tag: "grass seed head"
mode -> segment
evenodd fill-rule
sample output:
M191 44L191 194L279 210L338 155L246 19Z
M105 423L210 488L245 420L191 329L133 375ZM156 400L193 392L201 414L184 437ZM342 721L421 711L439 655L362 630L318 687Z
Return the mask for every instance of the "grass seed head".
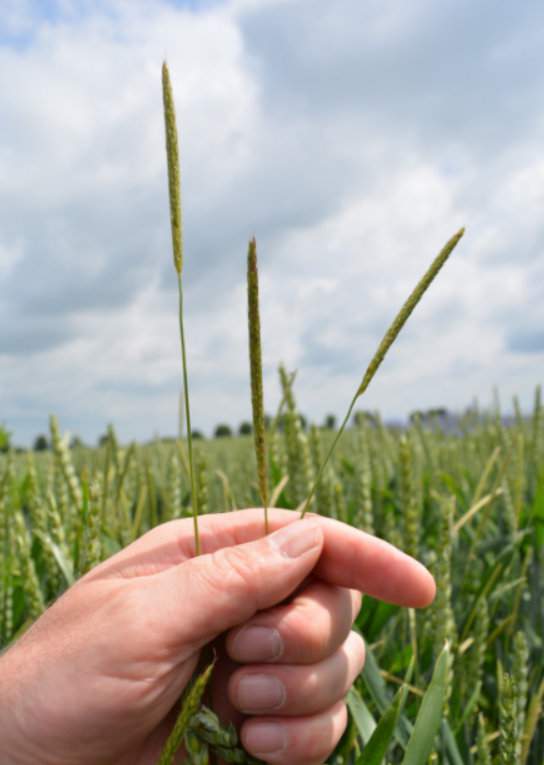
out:
M259 488L262 503L265 509L265 525L268 532L268 521L267 517L268 497L267 465L263 386L262 358L259 301L259 291L256 241L253 237L249 243L247 261L248 324L251 390L254 438L257 463Z
M426 272L407 299L384 336L364 375L356 395L357 399L364 393L382 362L387 352L395 340L402 328L428 288L464 234L465 229L461 228L455 235L451 237L433 261Z
M162 82L166 140L170 211L174 265L178 274L182 273L183 256L181 205L180 178L180 165L175 110L169 71L165 61L162 67Z

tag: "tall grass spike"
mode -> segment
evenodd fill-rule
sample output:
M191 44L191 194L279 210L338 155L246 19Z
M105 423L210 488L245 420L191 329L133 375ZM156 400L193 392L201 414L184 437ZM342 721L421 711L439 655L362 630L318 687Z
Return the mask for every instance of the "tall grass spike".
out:
M259 489L265 516L265 533L268 533L268 510L269 502L268 493L267 460L263 388L261 337L259 302L259 289L256 241L253 237L249 243L247 261L248 325L251 391L254 439L257 464Z

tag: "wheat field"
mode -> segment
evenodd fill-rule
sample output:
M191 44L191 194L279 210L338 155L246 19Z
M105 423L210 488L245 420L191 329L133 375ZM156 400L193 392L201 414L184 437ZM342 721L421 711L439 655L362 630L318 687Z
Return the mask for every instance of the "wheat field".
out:
M406 759L410 741L423 729L416 723L431 685L433 670L446 642L450 647L441 667L438 722L426 725L423 732L432 730L432 763L542 763L544 755L542 634L544 629L541 558L544 540L544 414L538 389L532 415L505 423L499 412L470 411L446 428L438 418L415 418L407 430L387 428L377 415L359 413L329 463L316 490L313 509L383 537L424 561L436 578L439 593L432 607L417 613L367 599L356 625L369 645L366 667L349 695L350 725L330 763L424 762L420 759ZM119 445L112 426L101 449L69 448L52 417L50 452L2 455L0 463L0 645L5 648L76 578L153 526L192 513L189 467L184 442L172 440L143 445ZM280 409L267 430L269 449L267 468L271 506L298 507L309 492L334 432L314 427L303 430L290 375L282 369L284 395ZM200 512L224 512L261 503L252 437L199 440L195 460ZM196 724L186 730L196 757L215 746ZM371 759L381 736L383 754ZM401 686L405 692L402 699L394 695Z

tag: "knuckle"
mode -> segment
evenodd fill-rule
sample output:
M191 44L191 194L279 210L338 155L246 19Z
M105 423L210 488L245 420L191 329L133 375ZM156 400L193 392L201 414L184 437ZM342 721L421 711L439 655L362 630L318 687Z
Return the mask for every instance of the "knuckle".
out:
M362 604L362 595L359 591L355 590L351 590L352 606L352 620L354 621L357 617L360 611Z
M322 695L322 685L318 671L314 670L310 670L306 675L302 683L299 692L302 697L306 699L313 699L314 701Z
M352 631L350 634L349 639L354 656L355 662L355 666L357 670L357 675L363 669L365 661L366 655L365 641L359 633Z
M213 575L218 587L223 591L231 593L242 593L253 602L257 600L258 588L258 578L251 561L243 551L236 547L227 547L212 553L212 565Z
M345 729L347 722L347 712L343 711L343 715L345 719L342 725L338 726L337 722L331 718L322 725L317 736L315 731L311 731L315 734L310 736L305 736L304 747L305 762L317 763L321 763L325 762L332 752ZM339 711L335 706L335 718ZM343 706L345 710L345 705L343 702L338 706Z
M347 726L348 717L346 704L342 701L334 705L329 711L327 715L323 717L323 721L318 731L311 731L315 734L310 737L306 737L305 744L305 752L308 760L313 763L322 763L326 761L336 746Z
M296 653L300 655L302 661L311 662L327 656L331 648L331 620L329 615L313 608L308 604L300 603L298 607L292 611L290 619L285 620L282 630L286 633L285 637L296 649Z
M293 644L298 644L299 650L307 662L325 658L332 654L345 640L349 634L352 626L352 596L349 590L337 588L337 592L327 605L317 603L314 599L302 597L298 598L289 618L285 620L285 627Z
M314 660L322 660L329 656L334 647L331 638L331 633L330 626L325 620L321 620L321 624L317 623L313 631L308 634L308 643L307 650Z

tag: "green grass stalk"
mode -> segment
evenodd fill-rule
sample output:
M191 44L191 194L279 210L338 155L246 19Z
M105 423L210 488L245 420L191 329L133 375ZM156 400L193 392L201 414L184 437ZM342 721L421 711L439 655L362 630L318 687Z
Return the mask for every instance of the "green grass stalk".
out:
M247 260L248 327L252 408L254 440L257 466L259 490L264 511L265 535L269 532L268 513L269 502L267 470L267 459L263 387L262 356L259 303L259 291L256 241L254 237L249 244Z
M189 396L189 390L183 314L183 283L182 278L183 254L180 179L180 170L178 141L174 103L168 67L165 61L162 68L162 77L167 159L171 226L174 266L177 274L178 290L178 309L183 381L183 388L191 489L191 497L195 545L195 554L199 556L201 549L198 522L198 497L194 464Z
M430 285L464 234L465 229L461 228L455 235L451 237L436 257L424 275L420 280L396 316L380 343L365 372L361 383L353 397L340 427L335 436L331 445L314 481L312 488L302 507L301 518L305 516L315 493L316 487L321 479L323 472L339 441L351 417L357 400L364 394L391 346L394 342L404 325Z
M214 661L199 675L195 679L184 695L181 708L175 724L164 746L159 759L158 765L173 765L177 753L183 742L183 737L190 724L192 718L199 709L203 695L215 665Z
M182 359L183 381L183 386L185 406L185 415L187 431L187 440L191 489L191 497L195 543L195 554L199 556L201 549L198 522L199 509L198 502L198 493L196 483L196 477L193 450L191 420L189 398L189 390L184 329L183 320L183 297L181 273L178 274L179 316L180 339Z

